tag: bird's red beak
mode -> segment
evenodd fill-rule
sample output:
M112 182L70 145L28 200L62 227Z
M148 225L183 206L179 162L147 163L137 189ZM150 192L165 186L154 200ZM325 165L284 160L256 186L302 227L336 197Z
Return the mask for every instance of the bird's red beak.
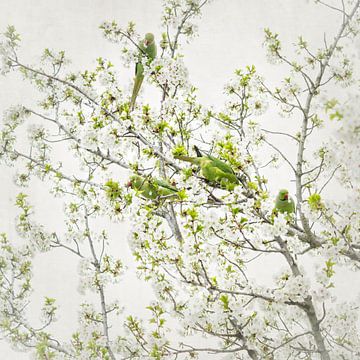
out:
M287 192L284 196L284 199L287 200L288 200L288 194Z
M131 187L132 186L132 182L130 180L126 185L127 187Z

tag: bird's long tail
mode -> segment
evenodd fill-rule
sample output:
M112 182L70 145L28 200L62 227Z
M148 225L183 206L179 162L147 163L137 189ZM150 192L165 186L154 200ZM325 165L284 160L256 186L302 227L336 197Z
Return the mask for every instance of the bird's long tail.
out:
M188 162L195 164L198 164L197 158L195 158L187 156L180 155L177 155L173 157L176 158L176 159Z
M137 75L135 78L135 80L132 95L131 99L130 106L131 111L133 111L135 106L136 99L141 87L144 77L143 75Z
M195 144L193 147L196 153L197 157L202 157L203 156L201 152L197 146Z

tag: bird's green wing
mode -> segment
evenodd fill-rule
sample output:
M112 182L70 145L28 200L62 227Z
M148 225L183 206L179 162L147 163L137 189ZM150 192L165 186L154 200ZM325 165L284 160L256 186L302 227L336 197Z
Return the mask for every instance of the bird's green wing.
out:
M178 192L178 189L172 186L168 183L165 181L159 179L155 179L157 180L153 180L155 181L153 182L161 188L167 189L173 192Z
M239 184L237 177L233 174L226 173L222 171L222 170L215 166L214 167L212 162L209 164L201 167L201 172L202 174L208 181L216 183L222 187L223 188L228 190L232 190L236 187L235 186Z
M152 200L156 199L159 195L158 191L155 186L148 181L145 181L143 185L140 190L141 195L149 199L153 199Z
M205 162L203 162L200 167L201 167L201 173L203 177L209 181L215 182L219 180L221 177L222 171L216 167L212 166L212 162L211 161L207 163Z
M291 197L289 201L283 200L281 200L278 195L275 202L275 207L279 212L284 213L294 213L295 211L295 204L292 198Z
M211 160L213 161L214 166L218 167L221 170L226 173L233 174L234 174L234 172L232 168L229 165L222 161L212 156L208 155L207 157Z
M197 155L197 157L204 157L209 159L213 161L213 165L217 167L225 173L234 174L234 172L232 168L227 164L219 159L210 155L202 155L202 154L199 148L195 145L194 144L194 149Z
M148 45L145 49L145 51L147 55L150 60L154 60L157 54L157 48L155 42L152 42L154 43Z
M234 173L227 173L223 171L217 167L213 167L212 170L212 171L215 175L215 179L222 187L229 188L229 185L236 185L240 183ZM231 186L231 189L235 188L233 187L235 186Z
M239 181L230 166L218 159L209 156L197 157L196 158L185 156L173 156L180 160L186 161L196 165L200 166L201 174L205 179L211 182L216 182L223 187L230 189L229 184L238 185ZM235 186L231 186L232 188Z
M132 184L132 188L138 191L139 195L140 195L148 199L155 200L161 197L167 197L176 195L178 191L175 187L173 187L165 181L157 179L151 179L135 175L131 177Z

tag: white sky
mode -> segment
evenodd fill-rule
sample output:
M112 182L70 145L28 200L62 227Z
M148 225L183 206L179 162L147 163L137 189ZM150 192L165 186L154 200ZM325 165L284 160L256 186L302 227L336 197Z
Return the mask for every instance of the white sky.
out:
M195 86L199 88L199 97L205 104L221 107L223 103L222 86L232 75L234 69L250 64L255 64L258 70L271 83L276 83L283 74L282 69L267 63L262 45L264 28L269 27L280 34L285 46L295 42L300 33L311 43L321 45L324 31L329 32L330 38L336 29L333 15L327 11L320 12L318 6L304 0L216 0L204 9L203 15L199 23L199 36L190 44L184 47L185 61L188 67L191 79ZM154 32L159 39L161 33L160 22L161 0L155 0L16 0L0 0L0 32L4 31L7 24L13 24L21 35L22 41L20 53L26 63L35 63L44 48L63 49L72 60L74 69L83 69L94 65L94 60L99 56L108 58L119 67L119 47L106 41L98 28L102 21L116 19L119 24L127 24L131 19L137 23L139 33ZM36 261L34 286L37 290L35 295L41 297L47 295L59 298L60 306L67 314L57 323L57 330L65 335L68 329L73 329L79 297L76 291L77 283L72 274L76 271L76 261L68 256L63 257L60 249L58 253L40 256ZM19 191L12 185L13 171L2 167L0 174L0 231L10 233L12 237L16 236L13 226L15 211L13 204L15 195ZM11 75L6 78L0 78L0 114L11 104L21 103L30 104L35 100L30 86L24 83L17 77ZM136 278L129 276L119 288L114 288L112 296L121 296L125 301L139 309L146 304L151 294L149 287L136 282ZM61 209L61 202L49 202L41 182L26 191L31 193L31 199L38 207L38 216L49 224L55 224ZM126 239L127 223L113 230L119 241L116 251L130 255ZM15 360L27 359L28 355L13 352L6 344L0 342L0 358L6 360ZM278 117L275 111L270 111L264 118L271 128L277 121L287 121ZM125 85L129 84L134 69L119 69ZM288 186L290 181L277 176L279 187ZM151 97L151 89L146 89L143 95Z

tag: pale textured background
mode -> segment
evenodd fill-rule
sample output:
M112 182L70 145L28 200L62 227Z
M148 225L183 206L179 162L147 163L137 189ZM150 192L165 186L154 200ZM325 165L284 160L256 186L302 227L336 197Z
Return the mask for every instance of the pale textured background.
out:
M199 88L200 99L206 104L221 107L223 99L222 85L232 76L234 69L250 64L255 64L258 70L272 83L284 75L281 68L268 64L262 47L264 26L280 33L285 45L296 41L297 35L301 34L311 43L321 45L324 31L332 35L336 25L332 14L319 12L319 7L302 0L252 0L217 0L204 9L199 25L199 36L190 44L185 46L184 51L192 82ZM137 22L139 33L154 32L159 39L161 31L159 23L161 4L159 0L45 0L0 0L0 31L4 31L7 24L14 24L22 38L21 55L26 63L35 63L44 48L63 49L72 60L72 68L76 70L92 67L97 56L109 58L118 66L119 47L104 40L98 27L102 21L115 19L124 26L130 20ZM76 259L59 250L51 255L45 254L36 258L35 265L33 317L37 316L37 301L46 295L58 298L62 316L57 323L56 330L63 336L75 329L76 309L79 299L76 276ZM16 238L13 219L15 214L14 199L18 191L12 183L13 175L12 169L0 167L0 231L9 233L12 239ZM112 296L122 298L131 311L141 313L151 297L151 288L137 281L133 274L129 274L119 286L113 289ZM18 103L31 104L35 99L31 87L16 76L11 75L6 78L0 78L0 113L10 105ZM31 194L31 200L37 207L37 217L50 227L59 225L58 217L61 213L61 202L51 200L40 182L34 182L27 192ZM113 227L114 255L130 257L126 236L129 226L125 223ZM5 360L12 359L27 359L30 355L14 352L5 342L0 342L0 358ZM283 169L272 180L272 187L293 186L286 177L287 171ZM273 109L265 117L269 123L269 128L277 121L284 121L281 126L288 127L287 120L281 120ZM127 87L132 76L133 70L119 68ZM345 281L343 287L339 289L339 293L347 291L350 284ZM259 276L265 275L267 269L259 269ZM147 88L145 96L152 96ZM63 156L64 163L67 156L65 152Z

